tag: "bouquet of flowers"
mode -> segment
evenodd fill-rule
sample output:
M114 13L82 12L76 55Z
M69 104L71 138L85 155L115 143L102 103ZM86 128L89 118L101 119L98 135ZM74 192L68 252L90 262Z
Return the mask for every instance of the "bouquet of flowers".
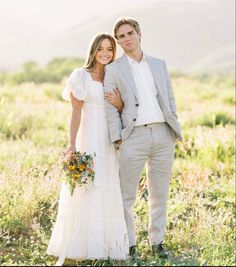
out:
M74 152L76 153L69 152L65 157L63 161L63 169L65 173L64 181L69 185L71 193L72 196L76 185L81 186L85 184L88 184L89 182L94 180L95 172L93 169L94 165L94 161L95 153L93 155L79 152Z

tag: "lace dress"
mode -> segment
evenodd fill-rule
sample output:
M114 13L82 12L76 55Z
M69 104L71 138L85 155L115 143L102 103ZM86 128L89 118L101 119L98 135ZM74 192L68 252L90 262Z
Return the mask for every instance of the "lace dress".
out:
M67 185L62 183L57 217L47 251L49 255L59 256L62 259L68 258L75 259L105 259L109 257L113 259L126 259L128 254L128 249L129 245L126 225L124 217L123 206L120 188L119 175L119 168L117 154L113 144L110 143L108 128L105 113L103 83L92 80L90 73L83 69L75 69L70 76L62 93L63 98L70 101L70 92L78 99L84 101L82 109L81 121L76 141L76 149L82 152L92 153L96 152L95 163L95 176L94 183L83 187L76 188L72 197Z

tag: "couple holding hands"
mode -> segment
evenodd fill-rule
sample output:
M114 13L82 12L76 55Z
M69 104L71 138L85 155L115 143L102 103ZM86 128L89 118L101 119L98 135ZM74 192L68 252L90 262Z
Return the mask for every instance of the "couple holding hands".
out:
M150 56L144 53L141 47L141 30L138 22L132 18L119 18L115 24L114 29L114 38L108 34L98 34L92 41L85 67L80 69L75 69L70 76L62 93L63 99L71 101L72 109L70 128L70 146L65 153L79 151L96 154L94 165L95 177L93 184L83 187L77 187L72 196L67 185L62 182L57 218L48 247L47 253L58 257L57 265L62 265L66 258L81 260L86 259L124 259L137 257L135 223L133 207L135 202L141 173L145 165L147 173L149 216L148 235L152 251L160 257L168 258L168 252L163 245L166 228L166 217L168 194L176 139L182 140L180 125L177 120L175 100L165 61ZM116 51L116 41L124 51L122 57L115 59Z

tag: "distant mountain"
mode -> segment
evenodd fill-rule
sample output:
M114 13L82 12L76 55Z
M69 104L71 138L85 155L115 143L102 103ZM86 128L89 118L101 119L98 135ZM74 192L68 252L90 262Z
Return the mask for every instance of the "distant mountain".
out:
M99 16L79 24L62 32L49 36L44 36L44 41L36 44L20 54L20 56L11 59L12 66L24 61L30 53L33 60L43 63L56 56L76 56L85 57L89 41L94 34L98 32L111 32L114 23L117 17L122 16L131 16L137 19L140 23L143 37L142 42L142 46L147 53L166 60L170 69L186 72L234 71L235 63L235 4L234 0L207 0L191 1L184 0L180 1L158 1L147 5L139 6L131 10L125 10L116 14L110 14L104 18ZM4 67L1 61L0 68ZM119 50L119 55L121 54L121 50Z

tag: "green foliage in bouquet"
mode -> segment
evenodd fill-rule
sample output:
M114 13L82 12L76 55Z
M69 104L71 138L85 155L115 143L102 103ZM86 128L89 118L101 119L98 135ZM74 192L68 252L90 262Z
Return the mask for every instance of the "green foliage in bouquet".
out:
M82 153L78 151L79 152L72 153L68 153L65 158L63 162L63 169L65 173L64 181L69 185L71 193L72 196L76 185L81 186L90 182L93 182L95 175L95 171L93 170L94 164L94 160L95 154L87 154L86 152Z

